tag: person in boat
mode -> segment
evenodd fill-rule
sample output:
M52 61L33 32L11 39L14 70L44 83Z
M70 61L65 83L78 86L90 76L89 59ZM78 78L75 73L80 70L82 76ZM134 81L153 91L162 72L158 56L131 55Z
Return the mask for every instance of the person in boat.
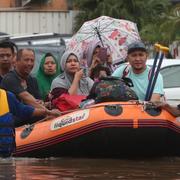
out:
M33 50L31 49L20 49L17 53L17 60L15 69L6 74L1 82L1 88L14 93L19 100L26 104L31 105L34 107L39 107L42 105L38 102L41 102L41 97L39 89L36 78L32 77L30 74L32 69L33 69L35 61L35 54Z
M70 95L83 95L87 96L89 93L92 87L94 82L93 81L90 77L85 76L84 73L83 69L80 68L80 60L78 56L75 52L66 51L63 55L60 62L61 70L64 72L58 76L52 81L51 88L51 93L52 99L59 97L60 95L64 93L68 93Z
M109 68L102 65L102 64L98 64L93 68L92 69L90 78L93 79L94 83L91 89L89 94L86 99L86 101L82 102L80 105L80 107L85 107L87 103L89 106L89 100L91 103L95 103L95 101L94 101L97 95L95 91L97 84L102 80L100 79L111 75L110 69Z
M6 74L3 78L1 82L1 88L14 93L19 100L25 104L30 105L36 108L45 108L44 105L43 100L42 102L41 97L39 89L36 78L31 76L30 73L34 65L35 59L35 54L33 50L31 49L19 49L17 53L17 57L15 69ZM44 116L36 118L31 118L27 117L30 124L31 123L36 122L36 121L44 118ZM20 119L18 124L18 120L14 121L17 123L16 126L20 126L22 121Z
M14 123L14 119L12 115L19 117L21 119L26 119L26 117L39 116L49 115L52 116L59 116L60 112L57 110L48 110L45 108L35 108L31 106L27 105L25 105L18 100L13 93L0 89L0 157L6 157L10 156L15 149L15 134ZM24 125L28 122L24 121L23 123Z
M108 51L104 52L105 53L100 53L100 52L102 48L101 42L98 40L96 40L89 44L89 45L87 49L84 53L85 59L87 59L89 70L89 76L91 77L92 70L98 65L103 65L107 67L108 69L109 67L110 72L112 71L111 67L112 61L112 57ZM106 59L104 62L104 58Z
M106 77L111 75L111 72L109 68L100 64L99 64L92 69L90 78L94 80L94 82L98 82L102 77Z
M166 102L157 101L152 103L158 108L161 108L166 110L172 114L174 116L179 117L180 115L180 104L176 106L173 106L169 104Z
M42 57L38 71L36 76L38 84L43 101L45 101L50 90L51 84L53 80L56 76L60 74L60 72L58 64L56 59L51 53L47 53Z
M16 52L15 54L16 45L10 41L4 40L0 42L0 84L2 80L5 75L11 70L12 70L14 66L15 56Z
M129 63L129 65L122 65L113 72L112 76L119 77L121 78L126 77L131 79L133 83L133 87L132 88L136 93L140 101L141 100L145 100L146 91L148 86L150 73L151 72L151 68L146 65L148 54L147 50L143 42L137 41L139 42L134 42L129 45L128 48L127 56L127 60ZM160 100L164 93L163 88L163 79L161 75L162 74L159 74L155 85L151 99L151 101L160 101Z

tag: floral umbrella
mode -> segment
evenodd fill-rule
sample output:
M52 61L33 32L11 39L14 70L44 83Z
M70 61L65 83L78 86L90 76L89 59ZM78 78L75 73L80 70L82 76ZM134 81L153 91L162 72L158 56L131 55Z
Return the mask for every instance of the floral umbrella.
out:
M73 36L69 42L67 48L67 50L71 50L76 52L80 56L82 57L83 52L87 50L88 46L95 41L99 40L100 41L102 46L107 48L109 49L111 54L112 54L113 64L117 64L126 58L127 52L127 48L128 44L141 39L140 38L136 24L130 21L119 19L112 18L107 16L101 16L101 17L85 22L81 27L77 33L73 35Z

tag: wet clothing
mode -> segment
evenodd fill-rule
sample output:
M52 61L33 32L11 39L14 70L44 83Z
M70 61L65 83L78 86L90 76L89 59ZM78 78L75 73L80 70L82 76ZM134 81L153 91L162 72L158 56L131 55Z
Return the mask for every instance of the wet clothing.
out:
M148 86L149 80L149 72L151 68L147 66L145 70L145 71L140 74L135 74L130 66L129 67L128 72L126 76L132 80L134 86L132 88L136 93L139 99L143 101L144 100L145 100L146 91ZM161 74L159 74L154 88L153 93L159 94L162 95L164 94L163 87L163 79ZM112 75L112 76L122 78L124 73L124 71L127 65L123 65L116 69Z

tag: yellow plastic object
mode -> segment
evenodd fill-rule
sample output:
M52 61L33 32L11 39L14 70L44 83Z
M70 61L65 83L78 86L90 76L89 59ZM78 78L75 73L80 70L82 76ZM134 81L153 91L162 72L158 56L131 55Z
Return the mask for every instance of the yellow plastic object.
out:
M160 44L156 43L154 46L156 51L159 51L161 46Z
M156 51L162 51L163 53L167 53L169 50L169 48L160 44L156 43L154 46Z
M7 95L5 91L6 90L0 89L0 116L1 116L9 112L9 107L7 97Z
M164 46L162 46L161 45L160 50L165 53L168 52L169 52L169 48Z

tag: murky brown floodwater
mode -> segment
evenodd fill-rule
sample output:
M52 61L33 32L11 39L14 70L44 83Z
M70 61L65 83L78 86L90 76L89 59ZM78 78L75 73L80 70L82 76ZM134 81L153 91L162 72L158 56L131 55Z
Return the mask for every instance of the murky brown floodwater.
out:
M180 178L180 157L164 157L166 158L144 159L129 160L127 159L83 159L61 158L38 159L34 158L16 158L0 159L0 179L11 180L15 179L20 180L27 180L31 179L36 180L57 180L55 179L66 180L102 180L131 179L143 180L152 179L159 179L166 180L164 179L179 180Z

